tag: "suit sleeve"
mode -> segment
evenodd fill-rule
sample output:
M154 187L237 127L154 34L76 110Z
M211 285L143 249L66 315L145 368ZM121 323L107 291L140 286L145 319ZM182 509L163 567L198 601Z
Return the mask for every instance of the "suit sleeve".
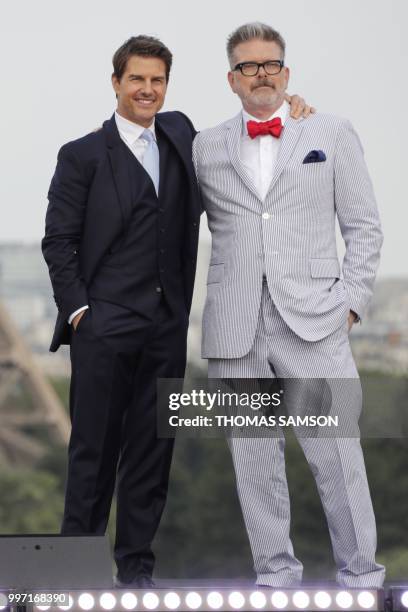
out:
M55 299L58 309L62 315L66 319L75 311L88 303L87 290L83 279L81 275L78 255L85 215L86 204L88 195L88 182L85 176L84 167L75 156L69 144L60 149L56 169L49 188L48 197L49 203L46 214L45 235L42 241L42 251L48 266Z
M192 122L187 115L186 115L180 111L176 111L177 113L183 117L186 123L187 123L192 135L192 140L196 136L198 132L196 130Z
M204 197L202 189L200 188L199 173L199 169L198 160L199 156L198 151L198 147L199 131L195 137L193 141L192 152L193 164L197 182L199 191L200 202L200 215L205 211L204 201Z
M195 128L189 117L180 111L175 111L180 115L181 115L187 124L191 133L192 141L192 147L193 164L198 185L199 187L197 168L197 162L196 143L197 137L199 134ZM199 197L200 215L204 212L203 200L201 191L199 188Z
M350 303L350 309L361 317L372 295L375 278L379 263L383 236L375 198L372 185L365 162L362 146L358 136L349 122L345 121L340 128L336 145L336 151L334 169L335 201L336 210L342 235L346 246L345 256L343 262L343 276Z
M192 148L192 154L193 164L196 176L198 183L198 151L197 153L198 140L197 136L196 136L193 141Z

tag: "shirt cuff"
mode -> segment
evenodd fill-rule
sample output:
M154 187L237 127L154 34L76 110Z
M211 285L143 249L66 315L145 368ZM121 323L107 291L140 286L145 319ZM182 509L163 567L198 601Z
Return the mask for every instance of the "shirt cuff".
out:
M89 309L89 305L86 305L82 307L73 312L68 319L68 323L71 324L76 315L85 310Z

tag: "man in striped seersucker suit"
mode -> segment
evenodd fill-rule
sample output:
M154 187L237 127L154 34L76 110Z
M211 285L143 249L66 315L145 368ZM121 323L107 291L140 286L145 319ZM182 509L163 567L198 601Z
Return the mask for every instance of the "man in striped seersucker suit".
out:
M208 277L208 292L203 318L203 357L209 359L209 378L273 378L346 379L344 403L351 426L356 431L361 405L361 389L348 338L349 329L362 315L372 293L382 239L376 203L359 139L348 120L318 113L297 121L290 118L284 96L290 72L284 65L285 42L277 31L259 22L239 27L229 38L227 48L231 69L227 76L232 90L241 98L243 109L236 117L212 129L202 131L194 141L194 160L212 235L212 253ZM345 587L381 587L386 570L375 561L376 529L359 436L327 438L298 437L314 476L328 523L337 569L336 581ZM253 554L258 585L289 586L300 583L303 567L294 554L290 536L290 509L284 462L284 436L266 438L232 437L230 442L239 496ZM337 216L346 248L341 274L335 239L335 220Z

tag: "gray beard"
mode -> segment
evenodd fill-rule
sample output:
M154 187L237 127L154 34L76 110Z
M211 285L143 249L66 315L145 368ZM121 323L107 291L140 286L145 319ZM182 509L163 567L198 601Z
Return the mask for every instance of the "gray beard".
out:
M249 95L246 101L250 104L256 106L268 106L275 105L280 103L281 97L276 91L272 90L269 92L257 92L255 89L250 97ZM282 99L283 102L283 96Z

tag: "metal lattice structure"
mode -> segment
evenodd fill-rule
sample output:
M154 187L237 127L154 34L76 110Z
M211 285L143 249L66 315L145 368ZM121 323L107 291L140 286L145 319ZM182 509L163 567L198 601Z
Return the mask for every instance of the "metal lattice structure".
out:
M14 322L1 302L0 305L0 460L10 464L18 463L31 465L43 456L46 447L28 432L31 428L39 426L47 428L53 441L66 445L69 439L70 427L69 419L62 403L38 366Z

